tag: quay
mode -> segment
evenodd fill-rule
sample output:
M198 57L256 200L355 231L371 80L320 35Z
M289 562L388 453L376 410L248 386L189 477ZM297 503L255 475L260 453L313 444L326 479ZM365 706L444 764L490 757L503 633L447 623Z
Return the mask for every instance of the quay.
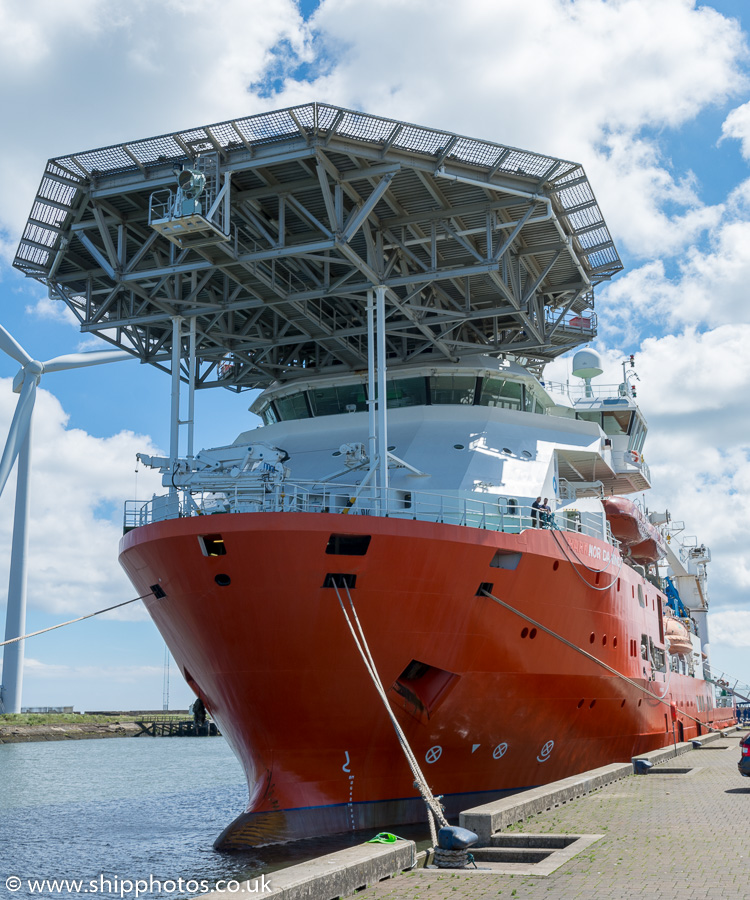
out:
M567 900L629 900L634 898L750 897L750 847L746 836L750 782L738 775L739 742L748 730L732 729L703 737L699 749L688 742L669 748L639 757L654 763L646 775L636 775L632 764L613 765L510 797L462 814L462 823L480 830L482 814L491 831L499 822L502 826L474 852L478 869L453 870L429 868L430 852L416 855L414 843L404 840L388 846L367 843L271 874L269 897L284 900L340 900L356 894L357 900L486 900L499 897L526 900L563 897ZM208 897L223 900L236 895L216 891Z
M200 737L221 736L217 726L210 718L199 724L186 710L167 713L153 713L149 711L113 712L109 711L51 716L49 721L34 722L35 715L20 717L6 716L0 720L0 744L93 739L120 737ZM45 717L39 713L40 721Z

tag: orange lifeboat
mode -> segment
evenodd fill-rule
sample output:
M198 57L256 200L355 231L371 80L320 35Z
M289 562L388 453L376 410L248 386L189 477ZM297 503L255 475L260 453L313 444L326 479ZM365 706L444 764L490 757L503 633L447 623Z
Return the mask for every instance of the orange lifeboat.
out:
M649 524L639 507L629 499L622 497L614 496L603 499L603 507L613 535L620 543L626 546L641 543L649 537Z
M682 655L688 655L692 653L692 645L688 630L679 620L673 617L669 617L665 619L665 636L668 646L668 652L673 655L677 654Z
M637 544L629 546L629 552L632 559L640 563L651 563L656 562L667 555L667 548L663 537L659 531L652 525L648 522L648 537Z
M636 562L645 564L655 562L667 555L667 548L661 533L648 521L639 507L628 498L614 496L603 499L604 510L613 535L622 545L627 555Z

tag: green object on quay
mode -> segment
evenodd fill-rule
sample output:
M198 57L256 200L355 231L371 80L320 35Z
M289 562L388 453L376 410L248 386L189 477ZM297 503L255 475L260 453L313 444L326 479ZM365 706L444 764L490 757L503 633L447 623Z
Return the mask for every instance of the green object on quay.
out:
M396 835L386 832L381 832L367 842L370 843L376 843L389 844L394 843L400 839Z

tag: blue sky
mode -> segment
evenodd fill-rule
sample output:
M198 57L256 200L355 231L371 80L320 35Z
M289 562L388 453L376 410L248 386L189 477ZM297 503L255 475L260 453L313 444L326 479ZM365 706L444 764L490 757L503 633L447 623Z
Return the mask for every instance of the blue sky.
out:
M750 551L747 547L750 428L747 417L750 259L750 78L747 5L737 0L699 4L686 0L468 0L460 9L446 0L325 0L297 5L291 0L132 1L124 12L101 0L0 2L0 113L6 126L0 153L4 197L0 209L0 320L36 358L45 359L81 346L83 338L37 284L18 275L9 265L47 158L310 100L321 100L572 159L584 164L627 270L599 294L600 348L613 375L622 353L637 352L641 377L640 401L652 429L644 449L655 479L651 507L668 506L715 554L710 573L713 663L750 681ZM132 590L115 562L121 502L135 491L135 452L168 445L169 379L148 367L127 364L45 377L37 415L28 627L32 630L130 597ZM28 642L25 704L75 704L79 709L161 707L163 643L143 613L130 609L119 617L90 621ZM229 442L248 425L250 396L214 391L198 394L196 444L200 447ZM15 400L7 381L0 381L0 428L4 435ZM11 484L0 504L0 546L9 546ZM187 705L190 694L172 677L172 704ZM0 379L12 379L17 366L0 355ZM143 497L156 489L141 470L137 489ZM7 560L0 557L0 584L6 584Z

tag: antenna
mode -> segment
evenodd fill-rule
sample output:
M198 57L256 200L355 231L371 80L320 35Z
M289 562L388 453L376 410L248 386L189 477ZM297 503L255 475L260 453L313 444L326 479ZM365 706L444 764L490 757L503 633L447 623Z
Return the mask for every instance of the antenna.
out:
M572 370L572 375L580 378L584 380L585 388L585 398L593 398L593 391L591 385L591 379L600 375L603 373L602 362L600 354L592 349L586 348L577 352L573 357Z
M635 356L631 354L622 361L623 375L622 391L626 394L636 398L637 394L633 380L641 381L635 369Z

